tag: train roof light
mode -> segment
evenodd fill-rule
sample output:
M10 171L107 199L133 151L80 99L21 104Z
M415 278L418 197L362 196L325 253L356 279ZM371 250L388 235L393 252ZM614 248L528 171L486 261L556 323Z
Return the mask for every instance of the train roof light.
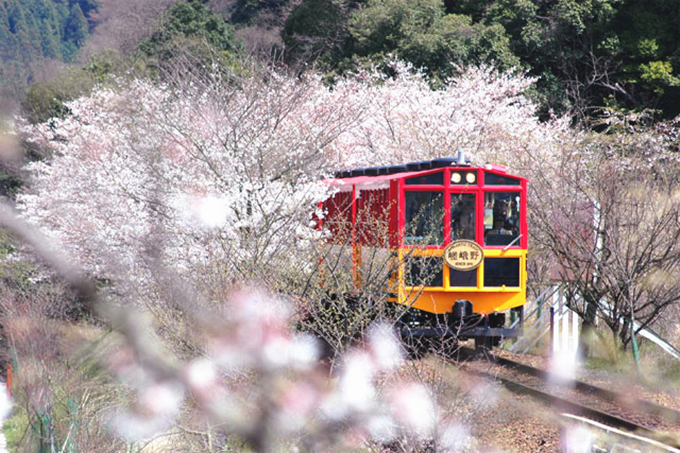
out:
M466 173L466 182L470 184L474 184L476 181L476 176L474 172L470 172Z

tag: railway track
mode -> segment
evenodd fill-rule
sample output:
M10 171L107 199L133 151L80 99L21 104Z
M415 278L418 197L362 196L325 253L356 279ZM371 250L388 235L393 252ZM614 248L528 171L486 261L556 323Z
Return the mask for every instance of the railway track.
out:
M671 434L680 431L680 412L663 406L579 381L573 380L563 380L555 381L555 376L546 371L490 354L485 355L490 361L468 360L476 355L472 349L461 348L459 352L458 364L464 371L478 375L483 378L495 380L514 393L525 394L548 404L559 414L569 414L593 422L589 429L602 425L620 433L628 433L638 439L647 439L652 443L665 446L666 450L680 452L680 438Z

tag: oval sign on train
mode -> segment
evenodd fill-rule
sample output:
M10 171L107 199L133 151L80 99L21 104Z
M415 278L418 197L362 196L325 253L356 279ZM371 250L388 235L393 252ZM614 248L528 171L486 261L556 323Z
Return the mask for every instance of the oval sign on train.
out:
M469 240L458 240L453 242L452 242L445 248L443 256L444 261L451 269L462 271L468 271L473 270L480 266L484 258L484 251L480 245L473 241Z

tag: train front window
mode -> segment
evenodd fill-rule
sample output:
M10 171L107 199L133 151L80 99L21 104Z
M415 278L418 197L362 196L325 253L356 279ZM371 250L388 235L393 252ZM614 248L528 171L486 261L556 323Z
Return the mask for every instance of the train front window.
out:
M443 196L442 192L430 191L407 191L405 194L405 243L408 245L441 245L443 242Z
M489 192L485 194L484 205L485 209L484 214L484 244L490 246L500 246L512 244L519 247L518 237L521 229L520 218L521 196L519 192Z
M464 194L457 194L453 193L451 196L451 205L450 209L451 215L451 241L463 239L475 240L475 221L476 217L475 213L476 195L468 193Z
M484 287L500 287L504 286L515 287L520 287L520 258L485 258L484 263Z
M484 180L485 185L495 185L516 186L520 186L521 182L519 179L487 172L485 175L485 182Z

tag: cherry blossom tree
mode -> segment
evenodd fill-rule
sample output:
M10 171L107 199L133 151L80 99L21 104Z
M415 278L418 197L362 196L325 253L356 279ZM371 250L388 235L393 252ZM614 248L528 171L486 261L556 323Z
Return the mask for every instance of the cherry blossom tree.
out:
M461 68L461 75L448 81L437 89L432 89L429 79L422 73L399 61L392 61L393 78L376 73L360 74L359 89L353 91L357 99L368 98L372 100L363 121L349 133L341 135L337 158L345 167L382 165L447 156L455 156L458 150L464 150L475 164L490 162L508 166L511 170L521 171L531 166L534 159L551 160L558 155L560 144L571 135L566 118L540 122L536 114L536 106L525 94L535 80L519 74L501 73L488 66Z
M538 156L552 157L566 128L564 122L539 123L532 103L522 96L533 80L495 72L489 68L471 68L439 90L432 90L425 76L395 61L396 76L388 79L376 73L362 73L327 87L314 74L300 80L272 71L254 76L205 81L194 79L168 87L143 80L120 80L116 88L103 88L68 105L73 115L23 129L25 138L49 149L52 157L28 166L33 178L31 189L18 198L25 216L50 231L90 272L116 280L149 282L149 263L144 254L153 248L157 260L194 275L195 281L206 275L206 267L219 263L233 281L263 280L277 289L275 269L306 269L313 260L301 252L319 236L310 227L310 213L328 191L318 181L335 169L454 155L459 148L470 152L477 162L491 160L522 169Z
M244 74L203 79L190 75L166 85L138 79L121 79L69 104L70 116L21 129L22 137L45 150L45 160L29 164L30 184L17 200L23 217L40 228L110 291L98 314L119 327L128 344L110 357L110 366L136 394L136 404L115 421L121 433L135 439L174 426L196 434L210 446L214 435L237 435L256 450L269 450L274 438L301 439L323 450L330 429L341 425L343 437L387 441L403 436L455 450L466 429L444 424L436 401L422 382L384 379L399 368L401 355L386 327L370 329L365 343L342 356L334 384L319 383L316 346L305 335L290 331L287 309L277 310L280 300L313 301L334 288L320 288L319 261L324 231L318 231L311 215L330 190L321 181L335 170L449 156L463 148L479 165L489 160L522 173L537 162L554 163L570 133L565 120L537 121L534 105L523 95L533 80L484 67L463 69L460 76L433 90L426 76L399 62L393 62L394 78L366 71L325 86L318 74L297 78L275 71L244 67ZM143 307L142 314L151 316L150 328L141 327L131 307ZM207 421L204 430L189 422L195 406ZM249 289L248 282L269 289L274 301ZM317 433L302 430L307 425L325 427ZM121 300L127 309L115 311Z
M188 85L181 89L154 85L145 80L121 81L117 89L102 89L71 104L72 116L27 130L32 140L48 145L53 158L28 166L34 177L31 191L19 197L25 215L51 231L87 269L98 275L144 282L148 277L148 264L142 257L150 248L160 245L158 260L200 275L202 266L219 262L231 270L233 278L244 282L257 277L261 265L284 263L296 257L290 250L291 238L297 239L300 247L316 237L310 227L310 210L325 196L326 190L317 180L329 171L323 152L358 113L352 105L343 105L341 88L331 92L316 77L300 81L273 73L215 85L211 88Z
M680 301L679 275L680 271L680 204L678 180L679 157L675 149L678 130L671 124L661 124L653 128L644 128L638 131L613 131L605 135L585 136L573 146L563 150L560 166L535 174L533 195L535 207L530 214L536 231L534 237L537 243L548 249L553 257L553 276L569 284L570 307L581 316L587 326L592 326L597 318L601 318L626 347L631 342L631 333L654 324L667 309ZM637 323L635 329L630 328L632 319Z

